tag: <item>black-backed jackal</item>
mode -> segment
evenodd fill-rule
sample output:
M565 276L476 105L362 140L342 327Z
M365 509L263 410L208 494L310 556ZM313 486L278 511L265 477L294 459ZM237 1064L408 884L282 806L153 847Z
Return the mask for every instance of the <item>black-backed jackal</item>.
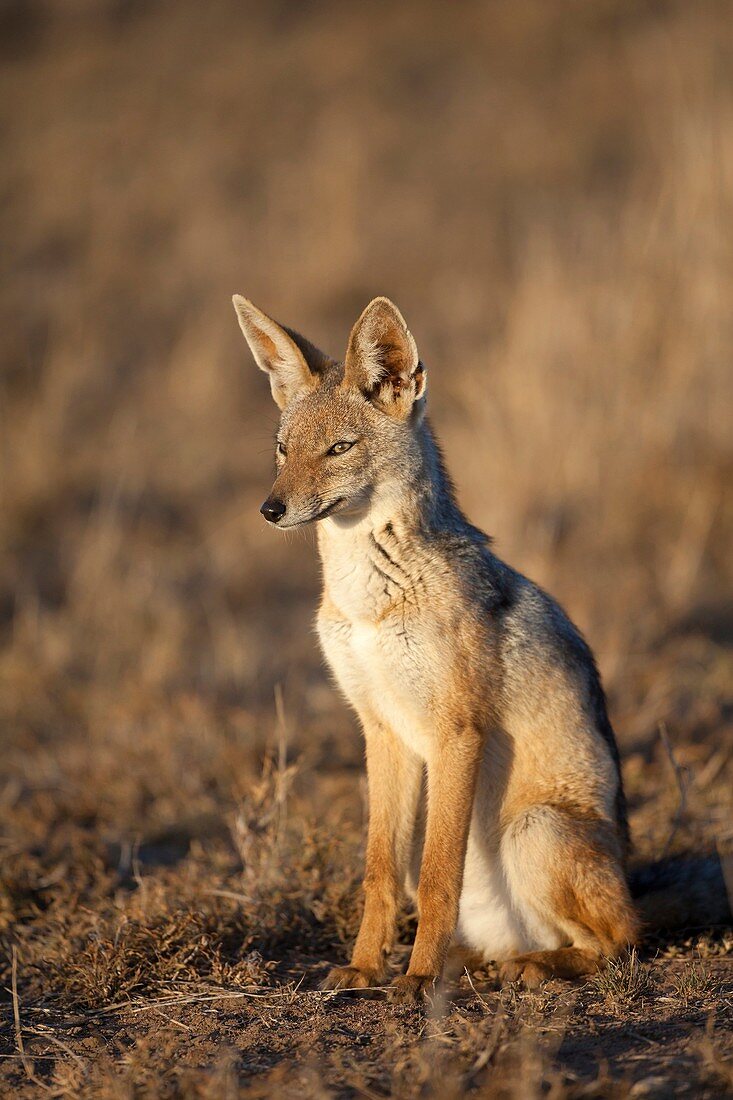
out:
M298 334L277 324L245 299L234 297L241 328L282 412L277 441L277 477L261 513L281 530L318 520L318 541L323 567L323 596L317 620L321 644L338 684L360 718L366 743L369 795L364 915L350 964L330 971L325 988L374 986L385 981L402 889L416 895L419 923L408 971L393 982L396 999L418 999L440 976L451 944L499 965L502 980L522 979L530 985L553 976L570 978L592 972L636 940L641 926L626 874L628 834L618 753L594 659L582 637L553 598L492 554L488 539L461 513L425 413L426 372L400 311L384 297L370 303L352 330L343 366L318 350ZM728 919L724 890L708 900L705 920Z

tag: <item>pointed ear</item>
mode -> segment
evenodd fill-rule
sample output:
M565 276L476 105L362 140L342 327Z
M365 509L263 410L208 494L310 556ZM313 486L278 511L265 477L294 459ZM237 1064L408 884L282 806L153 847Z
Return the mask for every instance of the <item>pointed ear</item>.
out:
M386 297L377 297L369 304L357 321L351 333L345 361L344 380L347 385L355 386L383 411L398 419L405 419L424 394L426 386L426 372L419 358L416 345L398 308Z
M333 361L298 334L278 324L255 307L251 302L239 295L234 295L233 302L240 326L258 366L269 375L273 397L280 409L284 409L294 398L314 389L319 385L321 375Z

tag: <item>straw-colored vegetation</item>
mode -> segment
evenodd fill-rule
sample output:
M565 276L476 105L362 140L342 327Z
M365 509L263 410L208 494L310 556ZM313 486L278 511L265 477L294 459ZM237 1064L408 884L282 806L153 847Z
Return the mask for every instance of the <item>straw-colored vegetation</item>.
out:
M256 510L269 487L275 409L238 333L229 295L238 290L336 354L368 298L387 292L403 309L429 369L431 410L465 507L511 561L556 593L596 647L622 749L634 837L640 856L733 843L731 684L731 355L733 348L733 25L725 3L561 2L297 4L35 1L2 5L0 119L3 139L0 328L0 937L0 1089L5 1095L73 1097L401 1096L722 1096L731 1085L732 938L700 928L673 942L649 940L631 961L587 984L496 992L491 971L461 978L424 1014L375 999L315 992L328 961L345 958L358 921L364 796L359 731L326 680L310 627L319 585L311 536L288 540L265 528Z

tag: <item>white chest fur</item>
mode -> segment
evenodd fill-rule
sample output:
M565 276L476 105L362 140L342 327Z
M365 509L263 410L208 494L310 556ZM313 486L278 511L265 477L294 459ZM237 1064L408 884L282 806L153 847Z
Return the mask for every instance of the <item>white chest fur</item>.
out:
M432 743L431 700L429 606L421 564L400 554L388 536L385 540L371 530L332 531L320 541L324 573L324 599L317 622L322 648L342 691L364 720L388 724L417 754L427 759Z

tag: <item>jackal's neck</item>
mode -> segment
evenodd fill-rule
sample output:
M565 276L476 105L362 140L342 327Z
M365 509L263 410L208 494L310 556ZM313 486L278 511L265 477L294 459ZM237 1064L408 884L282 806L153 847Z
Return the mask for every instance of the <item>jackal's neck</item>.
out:
M457 533L468 523L457 503L453 484L446 469L444 459L430 424L425 419L415 435L419 460L407 470L401 486L406 493L406 503L412 516L421 530L428 534L447 530Z
M352 547L386 528L400 532L401 537L416 543L429 542L446 535L474 538L478 535L461 511L456 501L454 489L430 425L424 420L413 436L404 461L386 475L374 486L371 498L363 511L353 516L343 515L331 517L319 525L319 545L324 561L329 553L343 551L348 543Z

